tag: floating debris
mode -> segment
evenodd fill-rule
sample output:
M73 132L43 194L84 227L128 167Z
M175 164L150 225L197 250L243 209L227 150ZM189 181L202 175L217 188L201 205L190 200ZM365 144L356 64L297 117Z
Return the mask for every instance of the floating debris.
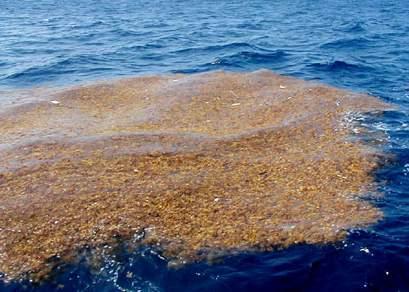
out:
M373 185L371 174L378 164L379 153L355 140L348 139L352 129L344 117L349 113L384 111L388 106L376 98L283 76L265 70L251 73L213 73L132 78L64 90L50 97L64 103L64 107L50 107L41 102L17 106L0 113L0 271L8 279L26 277L36 280L46 277L53 268L64 262L72 262L82 249L91 249L95 255L113 252L119 241L152 246L174 266L198 260L211 260L229 252L256 250L264 251L297 243L328 243L344 238L348 229L375 223L383 214L368 202L358 199L361 194L370 190ZM286 90L293 99L290 103L278 88ZM335 104L342 97L342 104Z
M370 250L369 249L365 247L366 248L361 248L360 251L366 253L366 254L370 254Z

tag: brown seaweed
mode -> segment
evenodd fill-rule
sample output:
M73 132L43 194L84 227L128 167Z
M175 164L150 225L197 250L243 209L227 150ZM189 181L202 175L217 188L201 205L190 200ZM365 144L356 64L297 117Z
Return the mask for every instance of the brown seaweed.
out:
M344 238L347 229L375 223L382 216L381 212L359 196L375 189L372 173L378 164L379 153L359 141L349 139L353 125L349 118L354 114L385 110L388 106L374 97L282 76L264 70L251 73L232 73L218 72L193 75L174 75L131 78L67 89L51 95L48 99L9 108L0 114L0 270L8 280L28 275L33 277L46 275L53 266L50 260L57 257L66 262L72 261L77 252L86 246L98 251L101 247L114 245L118 237L129 242L137 237L144 244L156 246L171 261L189 262L204 259L216 253L255 250L263 251L298 243L328 243Z

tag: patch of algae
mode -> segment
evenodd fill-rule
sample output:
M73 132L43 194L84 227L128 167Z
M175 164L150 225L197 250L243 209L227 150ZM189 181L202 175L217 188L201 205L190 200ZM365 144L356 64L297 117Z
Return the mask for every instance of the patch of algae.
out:
M27 276L37 280L43 278L54 266L52 259L59 258L64 262L71 262L78 251L87 246L98 252L104 246L114 245L118 238L128 241L141 236L141 244L156 245L168 260L190 261L203 259L215 252L229 252L249 250L269 250L297 243L328 243L344 238L346 229L376 222L382 216L380 211L358 197L374 188L371 173L377 166L379 154L361 143L348 139L352 125L344 118L352 113L382 111L389 107L376 98L282 76L264 70L251 73L230 73L218 72L194 75L177 75L133 78L74 88L54 93L49 101L40 101L8 109L0 115L0 270L8 280Z

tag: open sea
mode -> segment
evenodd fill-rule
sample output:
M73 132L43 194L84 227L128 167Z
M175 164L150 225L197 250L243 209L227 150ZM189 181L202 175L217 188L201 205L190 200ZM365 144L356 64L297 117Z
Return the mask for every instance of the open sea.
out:
M409 291L409 1L375 0L313 0L276 1L258 0L185 0L114 0L0 0L0 95L4 102L12 102L13 92L23 89L72 85L97 80L139 75L180 72L191 73L215 70L250 71L265 68L287 75L320 82L360 92L367 92L395 105L396 109L380 117L368 118L362 122L368 128L384 132L387 139L384 151L395 156L393 161L376 172L384 197L371 199L384 213L383 220L366 230L351 230L346 241L324 246L297 245L286 249L265 253L253 253L230 256L217 263L196 263L177 269L168 269L166 261L149 248L142 249L136 254L121 254L114 260L108 258L102 269L96 272L87 268L85 264L64 267L56 276L54 281L40 285L24 282L6 284L0 282L0 291L78 291L341 291ZM136 277L128 278L130 272Z

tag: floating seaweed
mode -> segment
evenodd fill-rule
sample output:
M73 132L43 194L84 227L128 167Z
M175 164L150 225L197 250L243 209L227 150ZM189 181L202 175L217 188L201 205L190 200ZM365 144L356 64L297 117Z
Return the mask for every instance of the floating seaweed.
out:
M56 265L74 260L80 251L89 248L97 255L115 248L117 241L154 246L171 264L213 259L215 254L253 250L264 251L299 243L322 244L344 239L347 229L370 225L382 217L381 211L359 197L376 189L371 174L378 164L381 154L358 140L350 138L353 125L351 118L354 114L385 111L389 106L373 97L278 75L266 70L250 73L233 73L217 72L192 75L174 75L131 78L67 89L50 94L49 99L12 107L0 113L0 270L6 280L27 277L37 280L45 278Z

